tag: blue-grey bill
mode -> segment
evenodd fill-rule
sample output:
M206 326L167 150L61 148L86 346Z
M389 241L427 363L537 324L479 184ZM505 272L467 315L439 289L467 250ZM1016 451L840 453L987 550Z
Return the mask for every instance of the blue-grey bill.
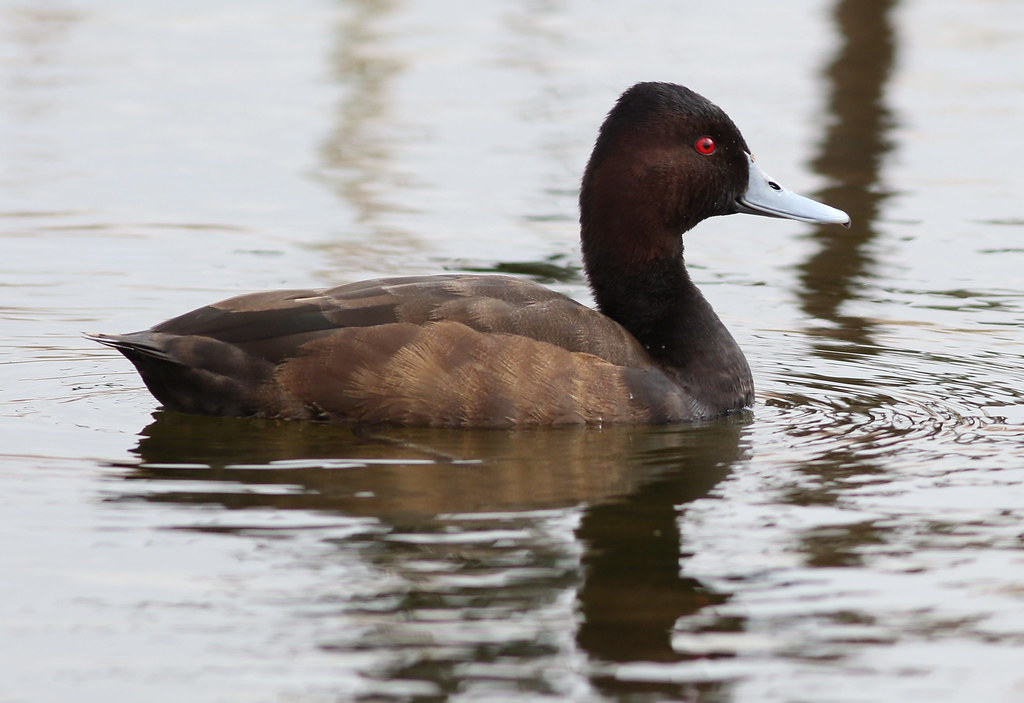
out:
M749 176L747 191L738 199L736 212L788 219L804 222L820 224L839 224L849 227L851 222L849 215L840 210L787 190L766 175L748 154Z

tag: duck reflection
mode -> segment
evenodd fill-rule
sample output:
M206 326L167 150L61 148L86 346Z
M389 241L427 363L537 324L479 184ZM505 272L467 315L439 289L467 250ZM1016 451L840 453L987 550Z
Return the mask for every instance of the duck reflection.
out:
M692 684L621 681L614 667L628 662L681 662L693 656L674 651L671 640L680 620L729 597L680 574L681 542L678 520L687 503L707 495L743 454L740 441L744 420L733 418L702 426L570 428L520 432L379 428L358 431L331 425L197 417L159 411L137 446L138 464L127 468L121 500L215 506L232 511L227 527L204 509L187 529L230 533L260 539L259 517L246 524L246 510L257 516L266 510L314 512L327 523L334 516L373 518L373 533L328 538L340 561L357 555L361 563L390 577L357 597L332 584L310 599L338 601L339 633L317 644L331 653L380 651L382 661L399 649L403 656L376 668L373 679L428 681L439 695L467 677L466 664L489 665L520 665L529 675L515 680L516 690L551 691L544 662L555 658L565 668L565 651L551 643L575 627L575 644L589 656L592 686L617 695L631 691L675 696L692 695ZM551 637L542 637L534 630L510 630L500 642L466 635L466 618L502 628L509 618L532 620ZM377 621L373 633L351 642L340 632L351 617ZM568 598L576 601L561 622L546 623L543 614ZM458 622L459 651L444 654L448 629ZM543 526L555 516L560 529ZM419 629L429 622L429 636Z
M738 456L734 443L731 454L723 451L725 437L720 435L715 443L688 447L685 463L679 463L674 451L655 451L645 458L650 463L664 462L666 471L625 496L587 507L576 534L585 547L582 562L586 574L577 596L582 620L576 637L579 644L594 659L606 662L682 662L700 657L675 651L671 637L681 620L707 607L725 603L729 595L710 589L697 580L680 575L680 561L685 553L678 524L685 505L705 496L723 479ZM719 701L728 684L712 681L684 684L620 680L613 667L607 675L593 677L595 686L611 697L636 692L667 697L673 700L708 700L713 691ZM738 624L712 618L716 623L710 629L738 630ZM736 429L727 426L717 429L725 434Z

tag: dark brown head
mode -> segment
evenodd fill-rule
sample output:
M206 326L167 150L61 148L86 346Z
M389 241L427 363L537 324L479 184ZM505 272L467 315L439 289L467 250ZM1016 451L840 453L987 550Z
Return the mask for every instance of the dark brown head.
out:
M581 193L581 219L585 253L603 244L612 246L622 254L642 260L680 250L679 235L707 217L735 212L737 199L746 191L749 171L746 142L730 118L719 107L689 89L674 84L649 82L635 85L622 95L602 126L584 176Z
M659 268L681 266L682 246L681 235L704 219L718 215L744 213L822 223L850 223L847 214L788 191L759 170L739 129L722 109L686 87L668 83L649 82L636 84L622 95L603 123L584 176L580 196L581 237L585 266L603 311L609 298L626 299L621 275L636 277L650 274L659 275Z

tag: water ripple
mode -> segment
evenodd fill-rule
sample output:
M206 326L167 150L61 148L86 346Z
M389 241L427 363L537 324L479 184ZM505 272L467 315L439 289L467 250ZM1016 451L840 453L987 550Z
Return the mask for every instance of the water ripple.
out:
M1024 404L1024 365L1019 357L991 354L983 360L975 357L879 347L863 347L805 355L777 356L772 365L755 371L761 390L759 420L766 420L772 431L780 431L807 450L856 452L859 463L881 455L916 454L955 451L992 451L990 445L1024 433L1019 411Z

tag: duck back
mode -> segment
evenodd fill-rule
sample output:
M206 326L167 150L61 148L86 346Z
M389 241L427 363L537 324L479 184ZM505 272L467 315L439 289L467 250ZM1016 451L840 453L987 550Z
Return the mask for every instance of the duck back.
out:
M92 339L119 349L134 364L151 392L169 409L201 414L437 426L502 426L592 423L659 423L697 419L714 413L686 393L658 366L634 337L613 320L560 294L533 283L505 276L446 275L368 280L325 290L283 290L242 295L191 311L142 332L123 335L93 335Z

